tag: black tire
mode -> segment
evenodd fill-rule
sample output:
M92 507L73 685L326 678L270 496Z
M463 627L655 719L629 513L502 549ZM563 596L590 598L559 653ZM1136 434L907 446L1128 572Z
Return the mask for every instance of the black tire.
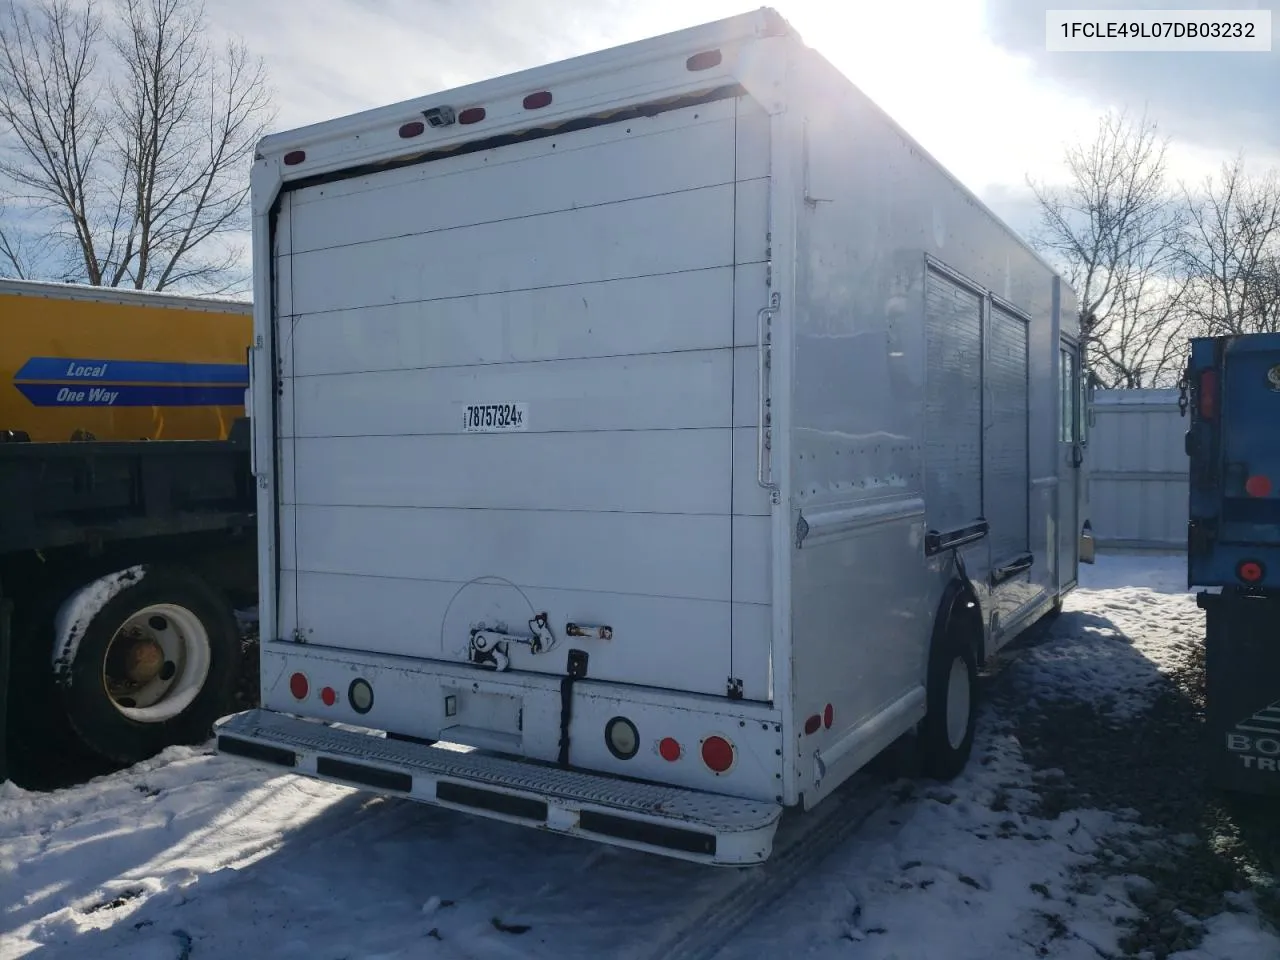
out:
M8 697L7 737L9 774L22 787L39 790L63 787L111 770L101 759L88 751L70 724L55 684L50 665L53 636L50 627L57 602L49 603L51 598L36 594L29 597L16 611L13 628Z
M213 722L228 712L232 703L240 648L239 630L229 603L202 579L182 569L167 567L147 567L144 576L112 597L87 624L70 665L58 686L70 724L85 745L100 756L127 765L149 758L169 746L202 742L210 736ZM181 608L198 619L207 637L208 673L191 702L177 714L164 720L141 722L122 713L108 693L103 674L109 647L118 630L137 612L157 603Z
M927 776L942 781L951 780L963 770L971 756L976 724L978 685L976 652L970 617L966 615L964 594L960 594L953 606L954 613L940 618L930 650L926 690L926 716L920 728L919 749L922 772ZM968 683L968 709L963 737L958 744L953 744L948 732L948 705L952 667L958 661L962 664Z

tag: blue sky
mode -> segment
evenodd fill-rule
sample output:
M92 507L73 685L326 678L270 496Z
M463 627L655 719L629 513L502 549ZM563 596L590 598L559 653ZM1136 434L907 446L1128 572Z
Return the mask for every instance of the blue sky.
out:
M1021 230L1031 222L1024 177L1057 178L1063 143L1089 134L1103 110L1119 107L1148 111L1176 141L1171 158L1174 175L1196 181L1243 148L1257 165L1280 164L1280 40L1270 54L1051 54L1044 51L1045 10L1078 7L1129 9L1145 6L1236 9L1260 6L1256 0L1207 0L1116 3L1028 0L779 0L774 5L803 35L965 182ZM280 111L277 128L284 129L439 90L751 9L751 0L395 0L219 0L208 7L214 27L239 34L268 61Z

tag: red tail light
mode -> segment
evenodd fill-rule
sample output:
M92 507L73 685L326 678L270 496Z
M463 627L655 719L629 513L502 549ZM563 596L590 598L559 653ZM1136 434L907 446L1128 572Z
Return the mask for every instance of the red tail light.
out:
M309 690L309 684L307 678L301 673L294 673L290 679L290 690L295 699L300 700L304 700L308 696Z
M679 759L682 751L679 743L674 738L668 737L660 741L658 748L660 756L665 760L669 762L674 762Z
M718 775L725 773L732 767L735 754L733 746L727 739L714 734L703 741L701 749L702 758L707 767Z
M336 692L333 688L326 686L320 691L320 698L325 706L333 706L336 702Z
M1261 475L1256 475L1248 478L1245 484L1245 490L1250 496L1259 498L1271 496L1272 488L1272 483L1268 477Z
M1246 560L1239 563L1236 569L1237 575L1243 582L1252 584L1261 581L1265 576L1265 568L1261 562L1250 560Z
M1198 412L1201 419L1212 420L1216 418L1218 411L1218 391L1219 383L1218 372L1214 369L1207 369L1200 372L1198 384Z

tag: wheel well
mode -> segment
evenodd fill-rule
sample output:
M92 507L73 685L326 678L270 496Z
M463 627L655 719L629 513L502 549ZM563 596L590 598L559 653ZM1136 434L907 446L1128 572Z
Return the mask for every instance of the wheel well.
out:
M977 663L981 665L985 659L985 632L981 608L976 596L968 584L958 578L950 581L943 593L934 627L933 644L943 642L955 635L963 636L971 646Z

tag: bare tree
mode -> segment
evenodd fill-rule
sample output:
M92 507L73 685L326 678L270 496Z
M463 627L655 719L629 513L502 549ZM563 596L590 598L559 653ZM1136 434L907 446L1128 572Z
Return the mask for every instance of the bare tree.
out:
M5 24L0 29L0 120L8 129L0 159L0 173L10 194L25 191L30 206L50 216L55 234L84 248L89 282L100 283L89 220L91 171L104 135L104 117L92 106L89 86L98 63L93 52L101 37L102 21L89 6L77 14L66 0L51 0L32 11L10 3ZM25 243L21 231L12 227L5 231L5 246L16 269L16 252Z
M45 262L50 246L48 238L30 235L20 230L7 230L0 225L0 275L20 279L34 279L39 273L39 264ZM0 201L0 224L6 222L5 218L8 213L8 206Z
M1174 385L1177 381L1187 352L1187 284L1182 277L1168 275L1163 264L1158 269L1139 263L1126 266L1126 280L1113 301L1105 320L1093 324L1094 336L1090 346L1092 369L1099 382L1110 388L1135 389Z
M1166 141L1159 138L1156 125L1145 117L1134 119L1122 112L1105 115L1092 142L1069 147L1065 159L1070 181L1063 187L1051 187L1028 180L1040 206L1040 224L1031 242L1060 266L1079 297L1080 329L1087 363L1097 380L1107 387L1143 387L1170 380L1179 353L1182 292L1176 269L1182 213L1166 183Z
M1257 178L1247 175L1243 159L1239 158L1223 167L1219 178L1207 178L1198 190L1185 189L1190 217L1181 251L1190 283L1188 306L1196 333L1211 335L1280 331L1280 177L1274 169Z
M63 271L91 284L159 289L182 285L215 291L237 285L241 255L233 240L243 228L253 147L272 118L264 65L238 41L219 46L209 39L203 6L196 0L114 0L105 18L95 0L36 0L28 6L9 0L7 14L0 24L0 133L0 183L36 214L28 228L55 240ZM18 247L11 228L0 233L7 248Z

